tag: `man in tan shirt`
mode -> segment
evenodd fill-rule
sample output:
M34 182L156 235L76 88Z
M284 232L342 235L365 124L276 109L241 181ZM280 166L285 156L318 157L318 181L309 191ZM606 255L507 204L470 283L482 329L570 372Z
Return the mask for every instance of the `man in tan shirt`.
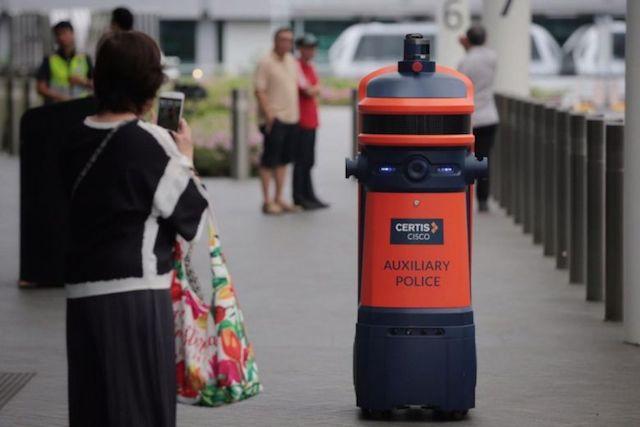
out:
M300 209L283 201L282 194L287 171L287 166L292 160L299 118L298 89L297 79L298 75L297 63L291 52L293 47L293 31L288 28L280 28L274 35L274 49L259 61L254 78L254 85L259 108L259 119L260 129L264 136L264 144L260 167L260 176L263 194L263 212L267 214L279 214L283 212L292 212ZM270 197L271 180L275 181L275 194L273 198Z

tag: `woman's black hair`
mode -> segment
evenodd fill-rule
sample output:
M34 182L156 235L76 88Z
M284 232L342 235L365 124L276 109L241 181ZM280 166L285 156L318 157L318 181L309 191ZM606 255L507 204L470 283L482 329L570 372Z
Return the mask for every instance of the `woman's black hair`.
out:
M161 63L161 55L159 47L151 37L141 32L135 31L108 33L99 41L93 78L94 82L94 91L100 111L142 113L146 104L155 97L157 92L164 80L164 76Z

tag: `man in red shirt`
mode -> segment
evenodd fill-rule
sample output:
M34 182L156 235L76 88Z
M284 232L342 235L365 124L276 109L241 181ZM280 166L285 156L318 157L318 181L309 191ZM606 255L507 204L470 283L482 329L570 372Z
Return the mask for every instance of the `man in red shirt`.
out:
M318 104L317 99L320 91L319 80L312 61L315 55L317 40L312 34L306 34L296 40L296 45L299 52L298 64L299 68L298 78L300 119L299 124L299 137L295 149L293 180L293 195L294 203L306 210L325 208L329 205L319 200L316 196L313 188L311 172L315 162L315 146L316 130L318 126Z

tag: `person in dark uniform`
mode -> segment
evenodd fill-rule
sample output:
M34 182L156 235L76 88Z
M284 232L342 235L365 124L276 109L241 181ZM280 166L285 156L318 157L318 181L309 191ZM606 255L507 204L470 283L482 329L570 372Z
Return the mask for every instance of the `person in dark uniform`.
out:
M294 147L293 198L295 204L300 206L305 210L311 210L329 207L329 205L319 200L315 193L311 172L315 162L315 149L316 131L319 123L318 116L318 98L320 91L319 79L312 61L315 56L317 44L317 38L311 34L306 34L296 40L296 45L299 52L298 62L299 68L298 84L299 90L299 103L300 117L298 135L298 140Z
M44 99L45 104L53 103L86 96L90 94L92 89L92 76L93 68L90 56L76 51L74 30L72 24L67 21L61 21L51 28L56 41L57 48L56 52L44 58L36 76L37 82L37 91Z
M148 35L134 31L107 33L99 43L94 79L99 112L87 118L71 135L62 166L70 196L70 234L66 262L68 387L70 427L174 427L176 423L176 385L174 327L170 287L172 277L174 244L178 235L187 241L195 240L201 230L208 204L205 190L193 173L193 146L188 125L183 119L175 133L140 119L151 107L157 92L164 80L159 47Z

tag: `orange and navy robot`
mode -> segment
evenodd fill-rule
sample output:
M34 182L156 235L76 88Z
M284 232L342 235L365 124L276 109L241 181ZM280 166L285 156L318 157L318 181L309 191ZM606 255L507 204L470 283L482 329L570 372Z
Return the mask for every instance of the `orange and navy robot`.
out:
M360 80L358 110L359 154L355 160L347 160L346 175L356 177L359 182L358 313L354 351L354 376L357 404L366 414L381 413L397 408L416 406L433 409L446 418L462 418L475 404L476 367L475 333L471 300L471 255L473 182L486 175L487 160L476 158L470 116L473 111L473 85L466 76L452 69L438 66L429 59L429 41L419 34L408 34L404 41L404 60L373 72Z

